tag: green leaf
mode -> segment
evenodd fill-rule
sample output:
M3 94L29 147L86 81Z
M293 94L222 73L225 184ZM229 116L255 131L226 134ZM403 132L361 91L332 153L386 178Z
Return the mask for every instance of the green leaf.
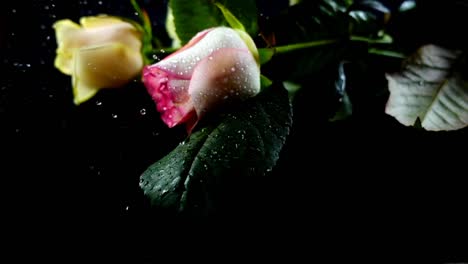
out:
M228 10L241 22L245 29L245 30L249 35L254 36L258 33L258 27L257 22L258 20L257 13L256 1L248 0L221 0L217 2L219 2Z
M275 54L275 49L273 48L262 48L258 49L260 64L262 65L268 62L272 59L274 54Z
M224 17L230 26L231 28L243 31L245 32L246 31L242 23L225 7L221 4L219 3L215 3L215 4L220 10L223 13Z
M411 57L406 61L405 68L402 72L387 75L390 95L386 108L386 113L394 117L401 123L407 126L414 125L418 118L421 122L421 125L424 129L433 131L450 130L456 130L468 126L468 82L466 76L466 61L463 61L464 54L458 51L450 50L433 45L427 45L422 47Z
M230 20L234 18L239 21L250 35L254 35L257 31L257 11L255 1L247 0L225 0L221 1L205 0L193 0L189 1L185 0L171 0L169 3L174 19L175 30L180 40L182 45L186 44L189 40L199 32L208 28L220 26L225 26L229 24L226 20L221 11L214 3L217 2L225 7L225 11L229 13L228 19Z
M260 78L261 85L260 86L262 90L266 88L271 86L273 82L267 77L263 75L261 75Z
M211 0L171 0L169 3L169 7L171 8L174 19L175 30L183 46L185 44L199 32L209 28L223 25L223 18L221 13Z
M140 185L146 195L154 206L183 212L202 213L208 213L223 207L226 200L235 199L245 193L253 181L272 169L279 157L280 152L288 134L292 123L292 112L287 93L283 87L273 85L270 89L267 89L255 98L245 102L234 112L227 114L217 126L203 129L191 135L189 139L182 143L168 155L148 168L142 175Z

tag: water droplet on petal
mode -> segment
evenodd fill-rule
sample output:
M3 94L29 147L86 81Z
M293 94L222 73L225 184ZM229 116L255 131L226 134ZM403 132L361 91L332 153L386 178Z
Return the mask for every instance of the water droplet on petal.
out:
M210 55L209 60L213 60L213 57L211 56Z

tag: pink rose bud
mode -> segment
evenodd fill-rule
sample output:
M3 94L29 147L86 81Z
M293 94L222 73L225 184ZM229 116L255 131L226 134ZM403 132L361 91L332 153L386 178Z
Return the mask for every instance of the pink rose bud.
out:
M224 27L219 27L206 30L199 33L187 44L179 50L154 65L148 66L143 69L143 81L148 91L157 105L157 109L161 114L162 119L170 128L186 122L189 132L204 114L224 104L245 99L256 95L260 90L260 73L257 50L251 38L244 32Z

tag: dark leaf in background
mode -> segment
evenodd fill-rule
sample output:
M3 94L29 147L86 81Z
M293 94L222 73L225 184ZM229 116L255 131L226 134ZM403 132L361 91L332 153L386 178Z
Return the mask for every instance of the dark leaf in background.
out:
M186 43L199 32L212 27L222 26L227 24L221 12L212 0L196 0L192 1L180 0L171 0L169 3L173 13L174 19L175 30L183 46ZM257 31L257 11L255 1L245 0L224 0L219 2L232 12L234 16L240 20L249 34L254 35Z
M286 140L291 124L292 112L286 91L280 86L273 86L258 96L243 104L238 111L226 115L220 124L213 128L205 128L193 134L187 141L182 143L167 156L154 164L142 175L140 185L155 207L165 208L197 214L210 214L218 210L225 210L250 206L257 201L251 197L253 191L261 195L260 181L267 181L267 178L260 177L272 169L279 157L280 152Z

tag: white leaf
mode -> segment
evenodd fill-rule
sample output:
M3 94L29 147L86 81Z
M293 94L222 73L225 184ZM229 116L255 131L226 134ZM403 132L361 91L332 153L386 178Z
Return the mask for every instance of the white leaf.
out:
M460 62L461 52L446 49L433 45L427 45L420 48L416 54L409 58L403 71L395 74L388 74L387 77L390 93L390 97L386 106L386 113L394 117L401 123L407 126L414 125L418 118L423 128L431 131L454 130L465 128L468 124L468 81L464 79L460 71L461 67Z

